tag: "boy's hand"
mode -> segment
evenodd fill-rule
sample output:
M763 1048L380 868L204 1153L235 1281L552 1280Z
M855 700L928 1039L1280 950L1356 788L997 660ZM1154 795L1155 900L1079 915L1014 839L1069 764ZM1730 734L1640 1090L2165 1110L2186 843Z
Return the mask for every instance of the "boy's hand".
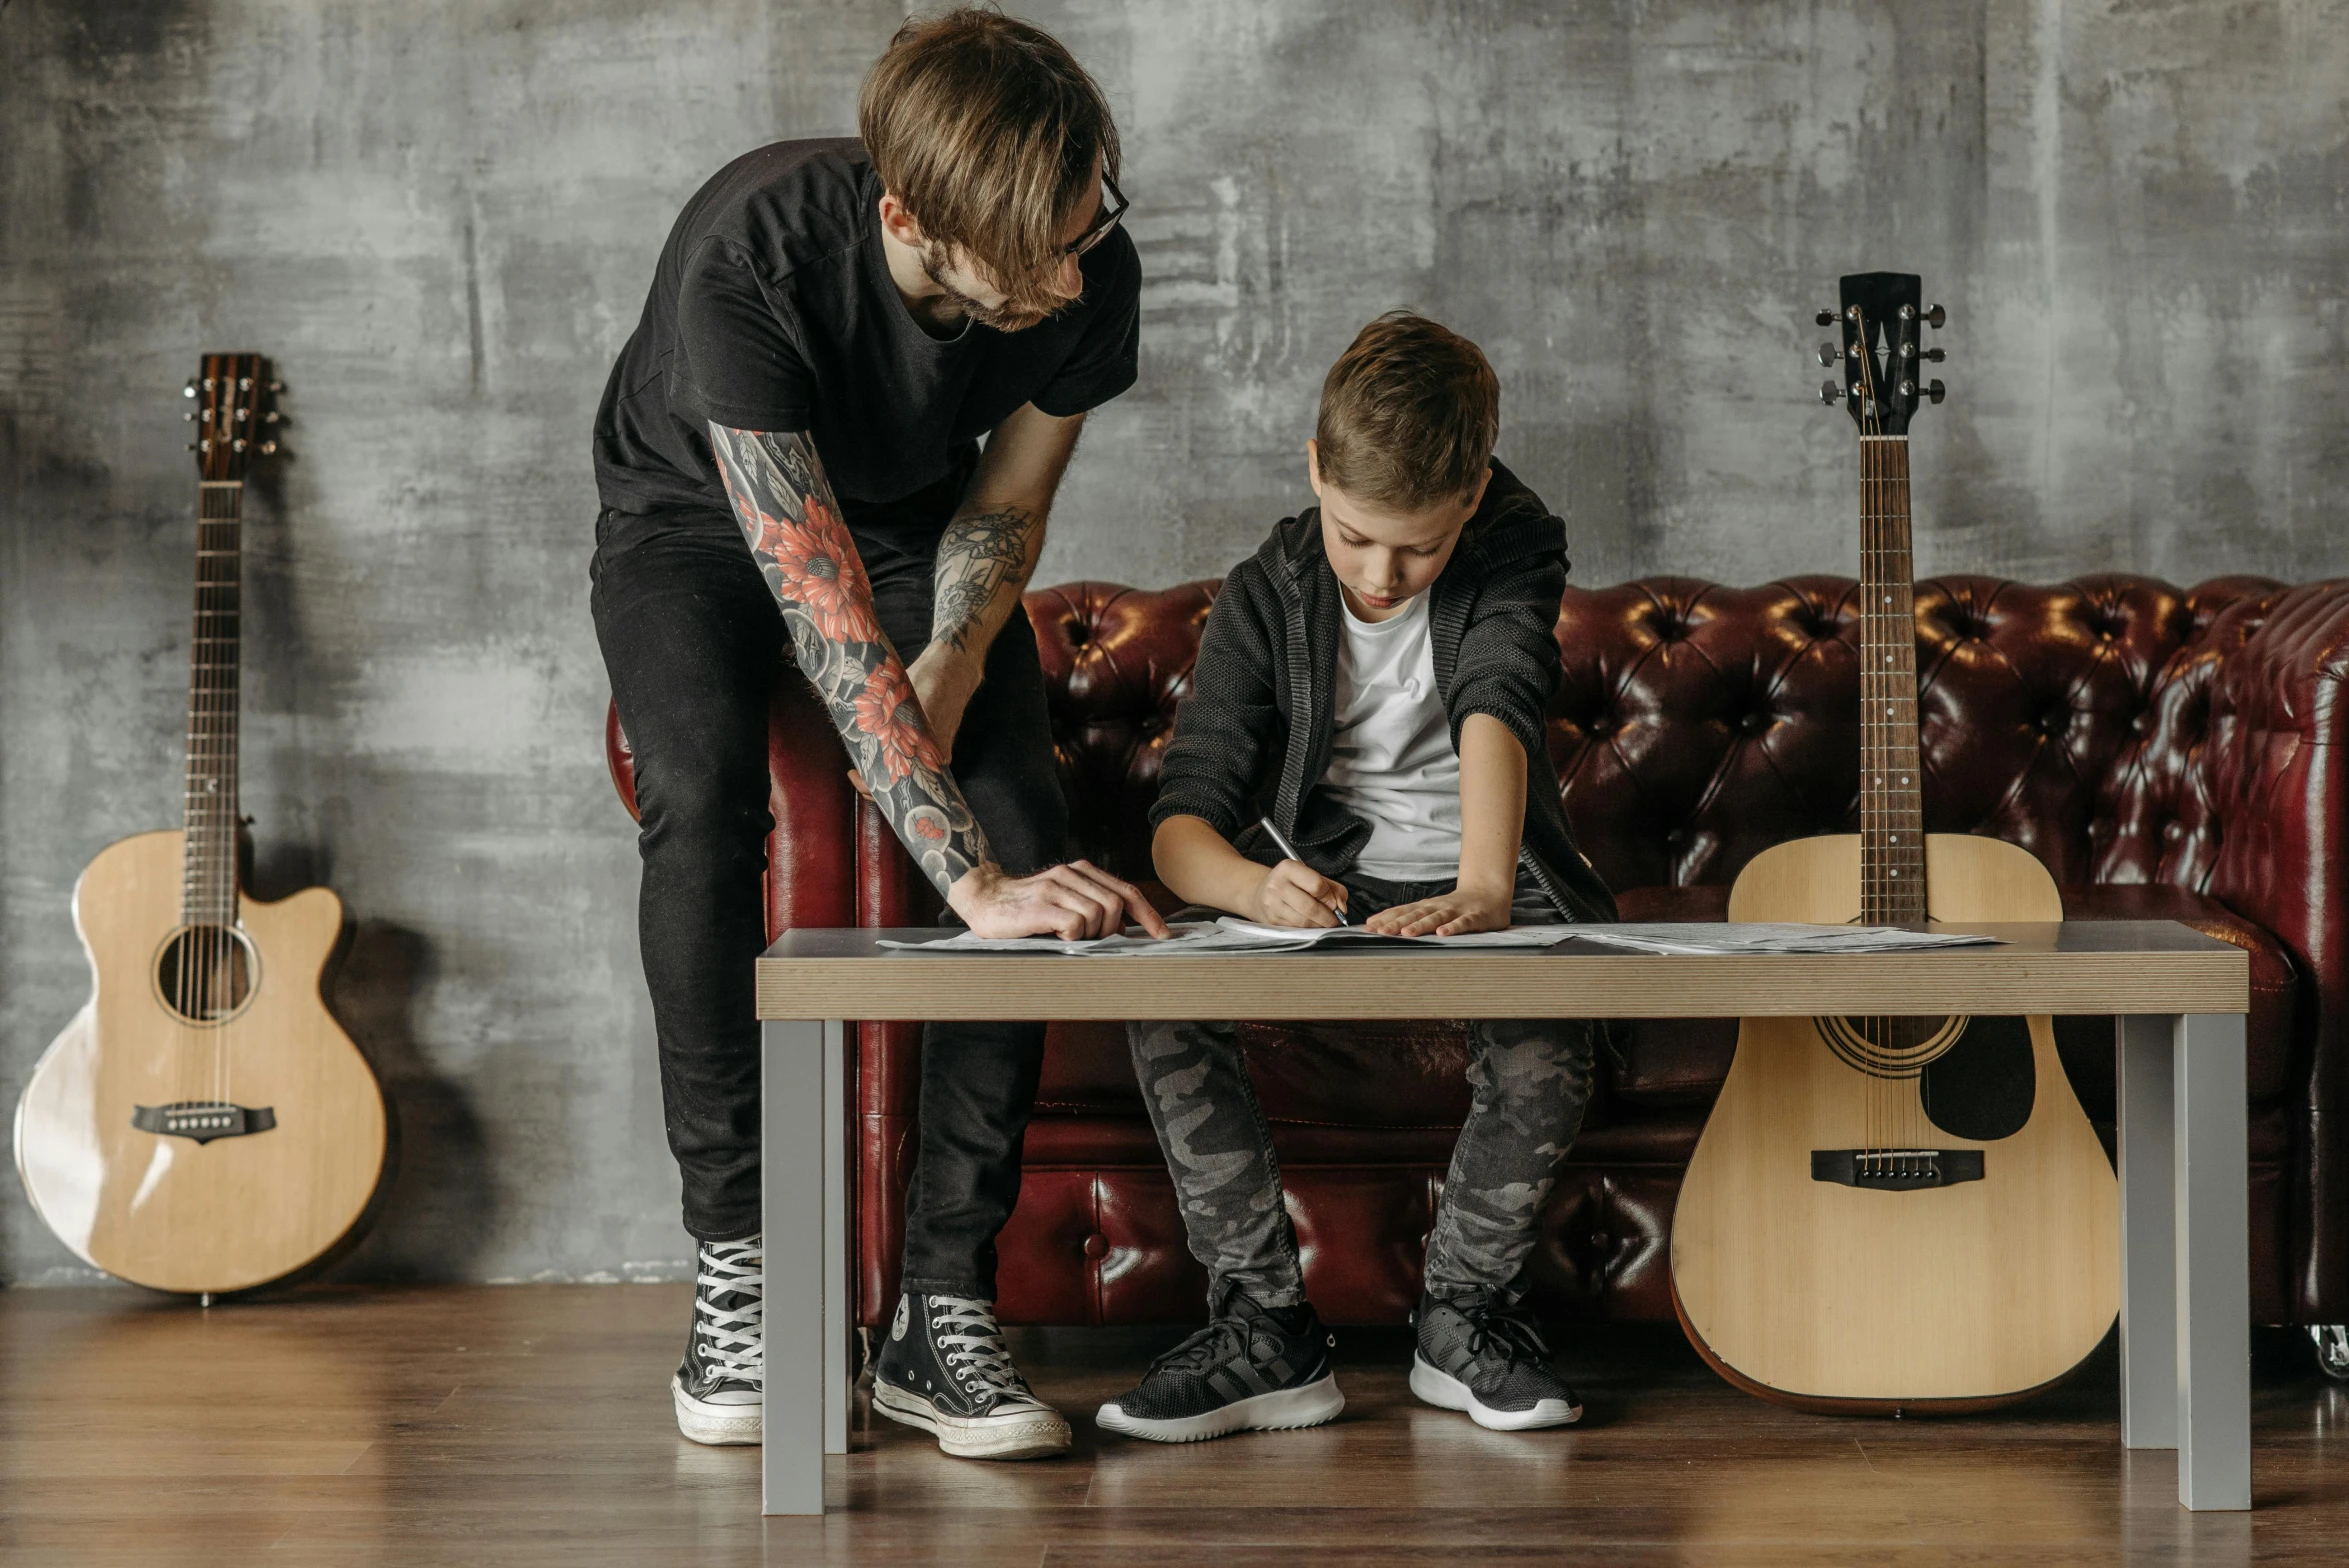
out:
M1339 924L1338 913L1345 909L1348 895L1345 887L1296 860L1284 860L1265 872L1250 897L1242 916L1260 924L1289 927L1327 928Z
M1513 888L1489 889L1458 888L1445 894L1382 911L1365 922L1367 930L1384 935L1413 936L1445 936L1504 929L1510 927Z

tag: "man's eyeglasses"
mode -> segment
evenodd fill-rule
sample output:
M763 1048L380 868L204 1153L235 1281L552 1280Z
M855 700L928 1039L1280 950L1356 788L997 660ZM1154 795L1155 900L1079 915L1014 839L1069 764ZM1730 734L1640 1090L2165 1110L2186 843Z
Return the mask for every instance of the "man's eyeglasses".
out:
M1100 212L1091 226L1077 239L1064 247L1064 254L1071 257L1080 256L1095 246L1117 226L1130 205L1112 179L1105 174L1102 183L1106 194Z

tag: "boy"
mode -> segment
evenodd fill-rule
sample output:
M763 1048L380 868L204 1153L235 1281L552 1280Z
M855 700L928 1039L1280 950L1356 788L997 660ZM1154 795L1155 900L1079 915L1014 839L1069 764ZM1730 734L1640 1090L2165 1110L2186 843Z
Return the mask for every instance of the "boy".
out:
M1562 522L1490 455L1497 425L1498 383L1478 348L1432 321L1400 311L1371 322L1329 372L1307 458L1318 508L1282 522L1255 556L1232 572L1209 618L1152 817L1154 865L1185 901L1272 924L1330 927L1341 914L1381 934L1456 934L1537 922L1613 918L1613 899L1573 843L1543 739L1543 709L1560 675L1553 630L1566 570ZM1140 1386L1097 1412L1102 1428L1166 1442L1324 1423L1343 1407L1304 1286L1275 1156L1230 1023L1129 1023L1136 1070L1177 1190L1192 1250L1210 1272L1210 1324L1154 1363ZM1503 1431L1570 1424L1581 1412L1520 1301L1537 1222L1590 1094L1593 1027L1584 1021L1477 1021L1471 1025L1473 1103L1457 1144L1428 1248L1410 1387L1419 1398ZM1284 833L1303 859L1281 859L1259 818Z

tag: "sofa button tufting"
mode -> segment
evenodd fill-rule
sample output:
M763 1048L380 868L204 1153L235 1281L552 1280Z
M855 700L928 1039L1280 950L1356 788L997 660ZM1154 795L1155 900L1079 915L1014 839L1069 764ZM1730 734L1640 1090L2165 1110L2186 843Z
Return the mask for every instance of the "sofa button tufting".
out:
M1107 1255L1110 1249L1107 1238L1099 1233L1092 1233L1085 1238L1081 1250L1086 1258L1097 1261Z

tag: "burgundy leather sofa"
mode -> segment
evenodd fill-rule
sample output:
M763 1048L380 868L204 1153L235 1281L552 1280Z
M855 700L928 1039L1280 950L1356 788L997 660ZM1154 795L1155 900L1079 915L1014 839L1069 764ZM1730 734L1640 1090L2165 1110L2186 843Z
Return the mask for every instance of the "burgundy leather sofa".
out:
M2190 588L2108 574L2045 587L1960 576L1920 584L1917 599L1928 829L2013 840L2047 864L2075 918L2178 918L2251 953L2249 1026L2251 1302L2255 1322L2349 1322L2349 594L2349 582L2296 586L2232 577ZM1721 918L1729 883L1760 849L1793 837L1855 830L1858 749L1855 584L1819 575L1743 589L1662 577L1565 594L1557 629L1567 674L1551 712L1551 745L1579 839L1632 918ZM1336 1323L1400 1322L1413 1302L1430 1209L1465 1102L1460 1035L1435 1023L1250 1028L1250 1064L1275 1132L1315 1302ZM1114 1025L1053 1028L1019 1207L1002 1240L1001 1311L1007 1321L1080 1325L1199 1317L1205 1278L1186 1251L1167 1179ZM1734 1046L1733 1022L1643 1021L1609 1064L1546 1218L1535 1266L1539 1301L1561 1317L1669 1320L1667 1234L1679 1181ZM1027 596L1051 693L1076 852L1148 881L1146 814L1215 584L1148 591L1077 582ZM796 755L775 749L770 926L927 923L937 906L876 815L850 794L842 754ZM879 1324L893 1303L920 1070L915 1026L866 1024L856 1048L858 1283L863 1323ZM2059 1020L2061 1050L2091 1116L2109 1134L2114 1079L2110 1020ZM825 729L803 685L784 679L774 701L800 736ZM629 760L615 721L606 737L615 781L632 806Z

